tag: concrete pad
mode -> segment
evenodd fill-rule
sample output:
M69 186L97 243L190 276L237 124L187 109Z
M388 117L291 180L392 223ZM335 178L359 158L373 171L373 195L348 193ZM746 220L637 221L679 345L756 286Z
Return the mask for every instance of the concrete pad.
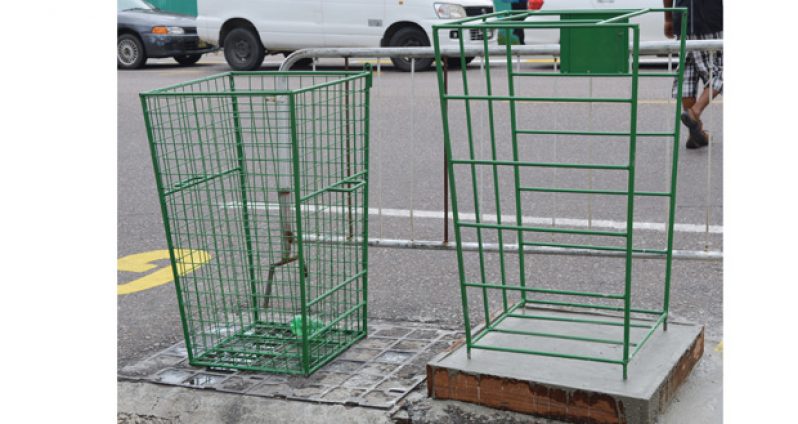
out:
M425 378L425 365L430 358L449 347L462 334L452 330L433 327L425 323L375 321L369 322L369 337L358 342L311 376L284 375L192 366L188 362L187 351L183 342L179 343L138 362L124 367L118 373L119 380L147 382L203 390L209 390L249 396L276 398L352 406L363 406L388 410L395 407L403 398L423 382Z
M624 423L645 424L654 422L703 354L704 330L701 325L670 323L667 331L657 329L629 365L627 380L623 380L621 365L524 354L472 349L470 360L463 345L443 353L427 364L428 395L437 399L452 399L554 419L580 423ZM622 358L622 347L618 345L490 332L478 344L530 350L618 359ZM615 326L531 319L507 318L498 328L513 331L562 334L570 336L622 340L622 327ZM546 311L545 316L560 318L612 321L618 318L583 313ZM639 341L646 332L646 328L632 328L630 340ZM524 314L541 315L540 310L526 309ZM644 320L634 320L635 324L645 324Z

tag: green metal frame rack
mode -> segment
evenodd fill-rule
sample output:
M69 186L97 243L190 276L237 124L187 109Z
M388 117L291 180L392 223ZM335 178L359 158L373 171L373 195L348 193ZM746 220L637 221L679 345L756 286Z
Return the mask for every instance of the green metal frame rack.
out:
M686 13L685 8L660 9L602 11L601 17L591 11L499 12L435 26L434 38L446 158L454 220L460 286L468 356L476 349L621 364L625 380L629 363L660 326L667 330L669 307L679 139L680 102L675 102L672 130L660 132L638 131L638 80L642 78L676 78L680 97L685 50L686 19L682 19L679 65L677 72L640 72L640 27L629 20L646 13ZM546 288L532 285L524 261L531 254L523 248L530 246L564 250L598 251L620 255L624 261L622 289L613 291ZM514 70L514 47L508 44L501 49L506 68L497 73L490 61L484 61L480 89L484 83L485 94L474 95L476 84L469 82L465 41L480 31L484 58L496 53L488 44L489 32L521 28L527 31L559 29L566 42L561 48L562 61L577 60L561 67L559 72ZM527 224L523 219L529 193L621 198L626 200L620 220L626 223L622 232ZM609 132L562 129L526 129L520 125L531 117L518 115L520 106L541 103L564 105L619 105L628 107L628 129ZM599 137L612 138L628 146L621 163L552 162L524 160L521 156L520 139L527 136L553 136L573 139ZM521 95L523 84L554 77L628 79L630 95L607 97L558 97ZM658 138L672 143L668 190L642 192L635 188L637 143L641 137ZM659 249L640 248L633 243L635 199L639 197L658 197L668 200L667 245ZM635 307L632 297L634 255L641 253L662 257L665 261L662 307L656 309ZM626 174L625 190L530 185L526 174L534 169L545 169ZM487 335L499 333L519 337L566 340L567 350L528 349L484 343ZM453 84L458 93L451 93L452 81L444 76L446 66L442 62L441 37L459 39L461 87ZM583 331L558 333L516 330L506 324L513 320L557 322ZM474 141L481 136L475 127L487 121L483 140L489 144L489 152L479 157ZM580 343L597 343L608 346L608 355L580 353ZM465 235L476 238L479 248L470 261L461 246ZM615 337L607 339L590 334L591 325L618 330ZM483 245L488 238L498 242L498 253L490 258ZM611 317L590 315L585 318L561 315L561 311L607 314ZM538 235L570 237L576 241L557 242L541 239ZM480 328L474 327L472 312L485 320ZM495 215L495 222L486 222L482 215L486 210ZM482 303L469 301L470 292L482 298ZM463 205L473 204L473 211L460 212ZM551 117L534 117L545 125ZM498 79L506 79L506 88L496 84ZM502 194L511 189L508 203ZM491 309L491 299L501 307ZM540 16L560 18L541 21ZM486 112L475 113L477 104ZM512 216L510 223L502 210ZM488 190L480 190L487 180Z
M367 272L369 96L371 71L359 72L231 72L140 94L148 136L188 355L191 365L309 375L367 334ZM180 276L176 259L182 249L205 252L202 264L185 263L192 258L178 258L194 272Z

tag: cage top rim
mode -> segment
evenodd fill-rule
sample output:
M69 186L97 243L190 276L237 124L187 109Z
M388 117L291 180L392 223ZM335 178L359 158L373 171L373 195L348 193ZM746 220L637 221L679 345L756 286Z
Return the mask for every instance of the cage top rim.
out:
M545 10L508 10L470 17L441 24L433 25L433 29L486 28L500 28L504 26L518 28L546 28L556 24L555 28L563 26L580 25L571 20L526 21L518 19L540 16L584 15L603 14L616 14L619 18L623 15L634 15L628 18L633 18L652 13L662 13L666 12L687 14L687 7L672 7L670 8L647 8L625 9L597 9ZM581 25L588 24L606 26L620 26L629 27L638 25L631 23L624 24L613 22L601 23L606 20L598 19L585 20Z
M370 77L370 69L359 71L230 71L211 75L139 93L142 98L157 96L224 96L247 95L286 95L297 94L335 84L362 78ZM289 79L298 77L317 76L327 76L339 78L298 88L290 89L237 90L221 90L188 92L172 91L178 89L188 87L194 84L210 81L227 77L235 77L237 76L268 77L285 77Z

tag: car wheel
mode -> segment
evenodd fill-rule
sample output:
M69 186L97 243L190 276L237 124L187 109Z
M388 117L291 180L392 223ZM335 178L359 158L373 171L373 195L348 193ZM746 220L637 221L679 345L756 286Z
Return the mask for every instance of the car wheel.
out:
M224 54L226 61L231 68L238 71L247 71L254 70L260 67L265 57L265 51L256 33L250 29L246 28L236 28L229 32L224 39Z
M189 54L183 55L173 57L180 65L185 66L193 65L201 59L202 54Z
M399 30L392 36L388 43L390 47L418 47L431 46L425 32L419 28L411 27L407 27ZM396 68L402 71L409 72L412 66L410 58L390 58ZM429 69L434 59L415 59L415 71L421 71Z
M127 69L136 69L142 67L145 63L147 59L143 45L137 37L131 34L123 34L118 37L117 48L118 68Z

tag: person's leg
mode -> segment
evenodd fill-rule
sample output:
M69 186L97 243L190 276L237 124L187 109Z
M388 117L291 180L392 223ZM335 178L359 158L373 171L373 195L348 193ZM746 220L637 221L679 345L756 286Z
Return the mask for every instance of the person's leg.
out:
M703 112L712 100L722 93L723 85L723 75L722 52L706 52L702 51L697 54L696 66L702 82L702 93L690 108L693 115L699 120ZM707 38L713 39L717 36L713 35Z
M694 97L684 97L683 96L682 101L683 110L687 110L690 109L694 106L696 102L696 98Z
M521 45L525 45L525 32L523 28L515 28L512 33L518 38ZM516 2L511 4L512 10L527 10L527 3Z
M698 88L703 79L700 69L695 60L694 55L689 54L685 63L685 69L683 79L683 89L681 101L684 113L682 114L681 121L689 129L689 135L686 144L687 149L694 149L703 147L708 144L708 137L703 129L703 124L693 110L697 102Z
M698 94L698 90L700 78L700 74L690 53L687 54L684 65L681 99L683 110L689 110L696 102L696 98ZM675 78L673 82L672 94L674 98L678 97L678 79Z
M701 115L706 108L710 102L710 91L712 94L711 99L715 99L721 92L715 89L711 89L707 86L705 86L701 94L697 100L693 99L693 104L686 107L691 109L696 118L699 119Z

